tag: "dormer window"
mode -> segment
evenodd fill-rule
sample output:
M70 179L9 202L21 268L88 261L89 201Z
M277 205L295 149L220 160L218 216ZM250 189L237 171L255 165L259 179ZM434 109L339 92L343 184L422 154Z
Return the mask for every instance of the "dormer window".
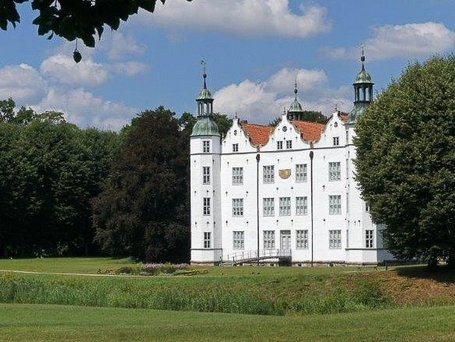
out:
M339 146L339 137L333 137L333 146Z
M277 150L282 150L283 148L283 141L277 141Z

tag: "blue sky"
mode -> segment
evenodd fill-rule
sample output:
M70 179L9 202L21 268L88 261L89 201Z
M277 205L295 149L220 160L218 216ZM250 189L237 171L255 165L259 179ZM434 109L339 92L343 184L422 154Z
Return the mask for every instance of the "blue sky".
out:
M158 4L154 14L142 13L133 17L114 32L107 30L95 49L79 47L84 59L77 65L72 61L73 43L57 38L50 41L37 35L37 28L30 24L34 16L29 9L29 4L19 5L23 21L15 28L0 32L0 99L13 97L18 105L30 106L39 111L58 110L65 112L68 120L82 127L93 126L105 129L116 129L129 122L139 111L163 105L180 114L185 111L196 112L195 98L201 87L201 59L207 60L208 86L215 98L214 110L232 116L237 112L240 117L251 122L266 123L279 115L292 99L294 81L297 76L299 87L299 97L305 109L320 110L328 116L336 106L341 110L348 111L352 108L352 81L359 69L359 45L364 43L367 57L366 65L374 80L376 92L385 88L392 78L397 78L405 66L416 60L422 61L434 54L447 54L455 51L455 0L388 0L374 1L334 0L319 1L283 0L194 0L188 3L184 0L168 0L165 5Z

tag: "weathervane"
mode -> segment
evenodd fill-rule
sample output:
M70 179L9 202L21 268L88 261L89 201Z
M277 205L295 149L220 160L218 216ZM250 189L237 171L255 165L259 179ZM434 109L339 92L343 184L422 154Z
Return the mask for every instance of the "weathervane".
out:
M204 87L204 89L208 88L206 86L206 80L207 76L206 71L206 62L205 60L201 60L201 62L200 62L202 66L203 70Z

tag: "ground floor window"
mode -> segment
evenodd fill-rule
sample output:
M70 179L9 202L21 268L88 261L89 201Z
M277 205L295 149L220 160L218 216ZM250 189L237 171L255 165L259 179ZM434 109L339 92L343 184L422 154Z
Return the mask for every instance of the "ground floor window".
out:
M308 247L308 230L297 230L296 233L296 248L299 249L307 249Z
M366 230L365 232L365 236L366 248L373 248L373 241L374 243L373 236L373 230Z
M263 239L264 249L274 249L275 247L275 231L268 230L264 230L266 231L263 231Z
M340 249L341 247L341 230L329 230L329 248L334 249Z
M243 250L244 248L244 231L233 231L233 249Z
M211 232L204 232L204 248L211 248Z

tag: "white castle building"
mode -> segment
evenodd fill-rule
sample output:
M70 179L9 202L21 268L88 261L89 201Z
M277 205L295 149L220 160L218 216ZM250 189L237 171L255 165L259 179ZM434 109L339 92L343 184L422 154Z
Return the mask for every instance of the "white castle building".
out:
M204 71L204 86L197 99L198 109L198 118L192 132L190 145L191 199L191 262L216 264L221 261L234 261L238 262L257 261L258 254L264 262L267 255L271 261L287 256L296 265L319 263L374 264L394 258L383 247L381 233L382 226L372 222L368 206L362 199L355 178L355 164L356 150L353 144L356 119L373 99L373 83L364 66L365 57L361 55L362 67L354 82L355 105L349 114L335 111L325 125L301 120L303 112L302 107L297 98L297 86L295 90L295 99L276 127L246 123L235 118L225 137L220 136L217 125L212 118L214 101L206 85L206 76Z

